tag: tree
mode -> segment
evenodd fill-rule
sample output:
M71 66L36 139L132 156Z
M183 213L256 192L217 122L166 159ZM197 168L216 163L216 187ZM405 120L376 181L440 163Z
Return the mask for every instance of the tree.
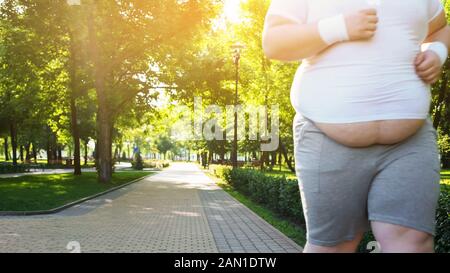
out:
M157 140L157 141L156 145L159 152L163 155L164 159L166 159L166 155L168 151L169 151L175 147L169 137L165 136L160 136Z
M87 1L89 35L94 84L97 95L98 108L97 117L98 156L99 182L110 182L112 170L112 131L117 118L135 98L137 94L145 94L153 87L159 84L157 67L163 67L165 62L172 58L171 53L175 49L180 50L184 44L191 40L195 32L206 26L213 10L211 1L202 0L178 1L174 0L144 1L131 0L127 1L93 0Z

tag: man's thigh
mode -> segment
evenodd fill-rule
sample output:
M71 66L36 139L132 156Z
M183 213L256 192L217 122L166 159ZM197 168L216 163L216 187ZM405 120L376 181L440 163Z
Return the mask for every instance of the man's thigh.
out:
M374 149L361 149L346 147L325 136L311 121L303 120L294 126L296 134L295 145L296 166L307 229L308 242L312 245L320 247L332 247L355 240L360 234L369 228L367 212L367 200L369 188L374 174L373 165L369 163Z
M436 209L439 196L440 184L440 165L436 140L436 133L429 121L415 136L403 143L387 148L379 159L378 173L374 178L369 192L368 205L369 220L373 222L378 222L387 223L412 229L430 234L434 234Z

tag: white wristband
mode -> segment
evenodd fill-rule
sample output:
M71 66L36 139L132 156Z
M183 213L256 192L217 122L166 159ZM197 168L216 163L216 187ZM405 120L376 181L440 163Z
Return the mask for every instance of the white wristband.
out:
M349 35L348 35L344 14L340 14L333 17L323 19L319 21L318 26L319 31L320 35L324 42L326 42L329 46L335 43L349 40Z
M439 57L441 65L444 65L445 61L446 62L448 55L448 49L446 45L444 43L440 42L432 42L430 43L426 43L422 44L421 49L422 47L422 52L424 52L428 50L430 50L436 53Z

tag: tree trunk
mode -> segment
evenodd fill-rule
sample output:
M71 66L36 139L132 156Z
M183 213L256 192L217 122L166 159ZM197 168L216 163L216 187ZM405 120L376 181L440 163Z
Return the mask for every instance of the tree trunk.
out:
M84 165L87 166L88 160L88 140L85 140L84 143Z
M70 99L71 123L72 135L74 146L73 157L74 155L74 175L81 175L80 141L78 124L77 113L76 101L77 87L76 62L74 39L72 33L70 33L70 59L69 64L70 88L71 90Z
M264 151L261 153L260 162L260 169L263 170L268 158L268 152Z
M208 160L207 161L208 165L211 164L211 163L213 159L214 154L213 154L212 150L209 150L208 155Z
M11 142L12 150L12 155L13 165L16 166L17 166L17 130L15 122L11 122L10 127Z
M271 155L271 162L270 162L272 169L276 164L277 154L276 150L275 152L272 152Z
M34 163L37 164L37 152L36 148L34 144L32 144L32 148L34 160Z
M98 134L97 148L98 156L98 172L99 176L98 179L100 183L110 183L112 176L112 130L110 123L109 116L106 112L104 108L105 106L101 107L99 103L98 122L97 126Z
M58 164L62 164L63 159L62 156L62 148L59 144L57 147L57 160Z
M94 144L95 144L94 149L93 155L94 159L94 165L97 169L98 171L98 141L95 141Z
M278 154L278 159L279 169L281 172L282 168L282 154L280 150Z
M52 158L52 154L49 143L47 143L46 151L47 155L47 164L51 164Z
M289 169L294 173L295 173L295 168L293 167L291 159L289 158L287 152L286 148L284 144L281 140L280 138L280 150L282 153L284 157Z
M52 145L52 163L50 164L58 164L58 160L57 149L55 145Z
M31 158L31 154L30 150L31 146L31 143L27 143L27 145L25 147L25 160L26 162L30 162Z
M117 146L116 146L114 150L114 157L112 157L116 160L119 158L118 153L119 155L119 150Z
M221 164L223 164L225 160L225 151L223 150L221 150L220 156L220 160Z
M8 144L8 137L4 137L4 147L5 161L9 161L9 157Z
M21 162L24 163L24 149L23 145L20 145L19 150L19 157Z
M89 9L91 14L88 17L88 28L90 56L93 64L93 71L94 85L96 92L98 104L97 121L97 154L98 160L97 164L98 176L98 181L101 183L110 183L112 176L112 127L113 123L109 106L108 95L106 91L105 78L106 72L99 57L100 53L98 43L96 27L94 19L97 11L96 1L89 2L91 3Z
M81 172L80 143L79 130L77 120L77 113L76 102L73 94L72 93L70 101L71 117L71 124L72 134L74 145L74 149L73 153L74 159L74 175L80 175L83 173ZM74 92L73 89L72 92Z

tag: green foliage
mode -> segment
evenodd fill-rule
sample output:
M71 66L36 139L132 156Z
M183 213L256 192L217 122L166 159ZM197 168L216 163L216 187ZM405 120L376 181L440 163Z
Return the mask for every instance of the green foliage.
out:
M437 213L437 222L435 242L436 244L436 252L445 253L450 253L450 185L442 185L441 190L441 196L439 202Z
M1 163L0 166L0 174L17 173L21 173L28 172L29 169L28 166L21 164L15 166L11 164L7 164Z
M442 131L443 130L438 130L438 145L442 156L446 156L450 155L450 137L448 134L444 134Z
M170 166L170 162L166 160L145 160L143 164L144 164L144 168L152 168L161 169L166 168Z
M144 163L141 155L140 152L136 152L134 155L134 157L132 163L131 163L133 168L137 170L143 170L144 168Z
M226 181L229 181L229 175L232 168L231 166L213 164L209 165L209 169L213 175L217 176L216 177L222 178Z
M67 165L61 164L48 164L40 163L36 164L32 163L27 163L17 164L15 167L13 164L9 163L0 163L0 174L21 173L26 173L31 171L32 170L39 170L60 169L71 169L72 167ZM87 165L89 166L84 166L88 168L91 166Z
M298 224L304 224L304 219L300 199L300 195L297 181L292 179L287 179L283 176L274 176L266 175L260 171L244 169L236 169L224 168L222 171L217 173L234 188L238 191L248 196L254 201L264 205L278 213L289 218Z
M168 136L160 136L156 141L156 146L159 152L164 155L164 159L165 159L167 152L174 148L175 147L173 143Z

